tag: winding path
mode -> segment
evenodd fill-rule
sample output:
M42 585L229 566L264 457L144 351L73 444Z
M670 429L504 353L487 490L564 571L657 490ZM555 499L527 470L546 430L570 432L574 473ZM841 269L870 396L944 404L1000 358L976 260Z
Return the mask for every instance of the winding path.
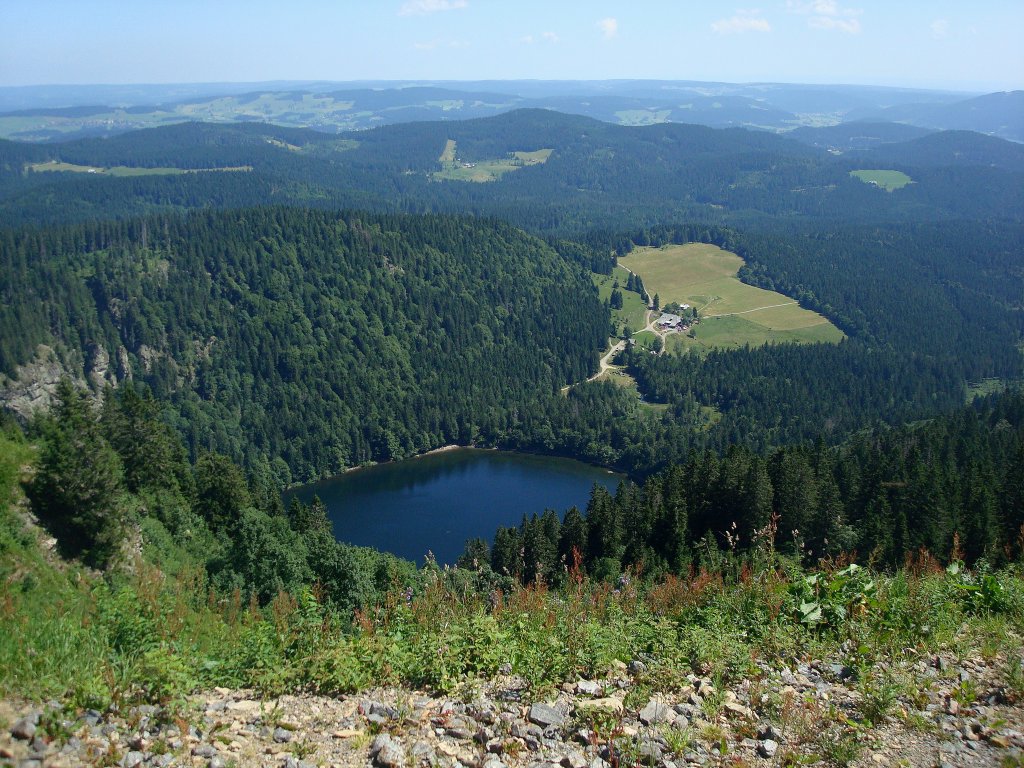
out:
M759 307L747 310L729 313L715 314L704 315L709 318L714 317L724 317L745 314L771 308L788 306L798 304L796 301L791 301L784 303Z
M616 354L624 348L625 344L625 340L620 340L609 349L599 361L599 371L594 375L587 379L587 383L595 380L612 368L610 361Z

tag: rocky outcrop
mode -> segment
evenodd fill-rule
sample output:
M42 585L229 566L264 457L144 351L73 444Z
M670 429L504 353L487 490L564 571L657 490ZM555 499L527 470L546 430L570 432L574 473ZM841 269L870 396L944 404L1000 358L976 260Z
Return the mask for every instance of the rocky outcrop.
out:
M111 367L110 355L102 344L94 343L89 346L88 353L89 364L87 377L92 389L97 392L102 391L107 385L116 386L118 382L116 373Z
M13 413L22 421L27 421L34 412L49 409L59 383L63 377L78 378L61 361L53 349L44 345L40 345L33 360L17 369L17 375L12 379L0 375L0 408Z

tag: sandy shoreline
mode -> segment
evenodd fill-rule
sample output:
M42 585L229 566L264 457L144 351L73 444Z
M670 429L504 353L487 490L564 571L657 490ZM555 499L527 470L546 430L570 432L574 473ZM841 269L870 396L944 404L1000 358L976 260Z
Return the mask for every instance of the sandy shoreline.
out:
M450 444L419 454L411 458L419 458L460 449L466 447L456 444Z

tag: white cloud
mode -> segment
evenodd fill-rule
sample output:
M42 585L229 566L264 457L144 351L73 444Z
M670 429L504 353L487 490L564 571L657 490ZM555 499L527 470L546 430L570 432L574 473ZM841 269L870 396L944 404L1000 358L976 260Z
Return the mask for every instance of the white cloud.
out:
M852 34L858 34L861 30L861 25L859 19L853 18L838 18L830 16L814 16L808 20L808 25L813 28L830 30L837 29Z
M441 11L446 11L466 8L468 5L468 0L409 0L403 4L399 10L399 15L424 15Z
M560 39L556 33L548 31L546 31L537 36L531 34L520 37L519 42L523 44L530 45L537 43L546 43L553 44L558 43Z
M750 32L750 31L766 33L772 30L770 23L760 15L760 10L747 10L739 9L731 18L717 20L711 24L712 30L719 34L728 34Z
M609 16L597 22L597 25L601 30L606 39L610 39L616 37L618 33L618 20Z
M858 17L863 13L862 9L844 8L835 0L787 0L786 7L790 12L810 16L807 23L811 28L830 30L838 30L851 34L858 34L862 28Z
M939 18L941 19L935 19L930 26L933 38L940 39L947 37L949 32L949 24L948 20Z

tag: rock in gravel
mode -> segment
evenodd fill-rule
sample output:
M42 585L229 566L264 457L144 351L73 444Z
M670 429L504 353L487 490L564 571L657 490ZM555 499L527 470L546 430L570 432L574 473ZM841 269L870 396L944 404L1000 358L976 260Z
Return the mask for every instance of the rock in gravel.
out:
M758 746L757 751L759 755L770 760L776 753L779 746L778 742L771 739L764 739Z
M277 743L287 743L291 741L293 736L291 731L282 727L277 727L273 733L273 740Z
M639 712L638 716L641 722L646 725L653 725L664 722L670 723L675 720L676 714L673 709L663 702L656 699L651 699L643 709Z
M393 743L393 739L389 734L381 733L376 736L370 745L369 754L370 758L375 758L380 751L387 745Z
M581 680L577 682L576 687L577 692L590 696L598 696L602 691L602 686L595 681Z
M203 758L211 758L217 754L216 750L212 745L206 744L200 744L192 749L192 755Z
M125 756L121 764L125 768L135 768L143 763L145 759L145 755L141 752L137 751L130 751Z
M545 729L552 726L561 726L565 720L565 715L557 709L549 705L541 703L531 705L528 716L529 720Z
M38 715L30 715L23 717L15 722L11 729L11 735L17 739L26 741L30 740L34 737L36 730L36 724L38 721Z
M376 764L385 768L404 768L406 761L405 750L398 743L393 740L389 739L376 754L375 759Z
M613 714L621 714L623 711L623 703L621 699L613 697L607 697L598 699L580 701L576 703L576 710L580 712L595 711L607 712Z
M753 712L747 707L737 701L726 701L723 706L727 714L748 719L753 719Z

